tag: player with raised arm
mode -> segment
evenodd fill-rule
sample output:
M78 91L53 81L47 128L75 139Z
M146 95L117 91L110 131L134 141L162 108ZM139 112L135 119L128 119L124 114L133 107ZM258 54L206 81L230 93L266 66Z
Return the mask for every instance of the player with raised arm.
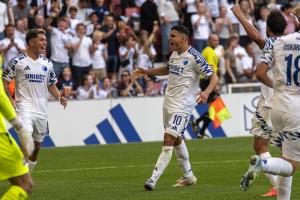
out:
M149 69L138 68L132 72L133 79L147 75L151 76L162 75L169 75L168 82L164 99L163 110L163 122L165 130L162 151L157 161L151 177L145 182L145 190L153 190L158 180L171 160L173 149L184 174L173 186L185 186L195 184L197 180L192 171L189 159L188 151L185 143L182 138L190 117L190 115L196 103L205 103L209 95L214 89L218 82L218 79L211 68L206 61L197 50L190 46L188 42L189 32L185 26L178 25L171 28L170 37L169 41L173 51L168 63L167 66ZM204 91L198 92L200 74L210 79L210 84Z
M252 128L250 133L254 136L254 141L253 146L256 154L262 159L266 160L272 157L268 150L268 144L271 136L272 130L270 115L270 98L273 93L273 89L261 83L261 92L255 114L252 120ZM238 3L231 8L234 15L235 15L242 25L250 38L264 51L270 47L274 43L278 37L282 36L286 27L286 22L283 16L280 11L275 10L270 12L267 21L267 38L263 38L258 30L246 20L241 11ZM265 173L266 176L269 180L272 186L271 190L262 196L276 196L277 194L276 186L277 182L277 177L271 174ZM245 191L249 188L251 184L246 177L253 167L252 163L250 163L249 169L242 179L240 185L241 189ZM272 76L271 71L268 71L269 75Z
M256 72L257 79L269 87L273 88L274 92L270 100L271 120L273 128L271 142L281 147L281 158L262 159L257 156L252 157L253 169L246 178L254 181L261 168L264 172L279 176L277 178L278 200L290 200L292 181L292 176L295 172L300 162L300 107L300 73L299 63L300 57L300 32L295 32L295 33L280 37L276 41L267 48L265 48L260 63ZM269 76L268 71L271 66L272 69L273 77ZM300 12L299 7L297 7L298 13Z
M67 101L60 93L56 86L57 79L53 67L52 62L43 56L45 52L47 44L46 32L42 29L32 29L27 32L26 37L26 42L28 46L25 52L12 59L5 68L3 75L4 85L7 86L12 79L15 79L16 84L15 99L15 105L17 113L22 119L24 121L25 129L30 132L35 142L35 146L33 154L29 157L28 164L30 171L32 171L36 164L39 151L43 141L48 132L47 108L48 90L65 108L67 105Z
M31 177L28 173L28 167L25 165L24 160L25 159L20 149L17 144L13 138L8 132L4 122L4 118L12 124L16 131L18 136L21 143L21 147L27 158L31 154L34 148L34 143L32 138L27 131L26 131L22 122L17 116L15 111L9 99L6 95L6 93L4 89L2 80L0 80L0 181L5 180L9 180L12 185L2 197L1 200L25 200L31 192L33 185ZM0 68L0 75L2 78L2 71Z

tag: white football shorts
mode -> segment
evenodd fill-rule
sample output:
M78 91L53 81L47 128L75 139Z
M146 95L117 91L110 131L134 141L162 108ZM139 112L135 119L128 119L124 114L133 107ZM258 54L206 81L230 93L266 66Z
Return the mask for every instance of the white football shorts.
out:
M252 127L250 133L251 134L257 137L260 137L264 139L269 140L271 136L272 132L272 125L270 115L270 108L269 108L262 106L258 106L254 114L254 116L252 119Z
M173 113L169 113L167 109L163 108L163 124L164 122L165 133L171 134L172 136L177 137L181 137L183 136L189 121L190 115L187 113L183 113L177 112Z
M300 162L300 123L299 118L295 116L285 112L280 111L275 109L271 109L271 119L273 126L273 131L271 141L271 143L281 147L282 149L282 156L289 159L299 162Z
M48 124L48 120L46 119L38 118L38 117L27 114L19 114L20 117L23 121L25 127L31 134L34 140L34 141L42 143L43 142L45 137L49 134Z

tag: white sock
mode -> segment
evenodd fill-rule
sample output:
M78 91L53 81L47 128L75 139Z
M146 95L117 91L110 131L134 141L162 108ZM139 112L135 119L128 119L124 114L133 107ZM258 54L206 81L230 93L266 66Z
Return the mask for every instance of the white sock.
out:
M185 143L182 139L182 143L179 145L174 147L174 150L177 157L178 162L184 173L184 177L189 178L193 176L193 174L189 160L189 154Z
M278 176L277 187L278 193L277 200L290 200L291 191L292 179L293 176L288 177Z
M287 161L281 158L276 158L272 157L274 158L270 158L267 160L262 160L262 168L265 173L269 173L274 175L278 175L288 177L286 176L291 176L293 171L293 166Z
M37 163L37 161L32 161L28 160L28 167L30 172L32 172Z
M160 154L158 159L154 170L153 171L151 178L154 182L158 181L158 180L169 163L172 157L173 146L164 146L163 145L161 154Z
M278 176L267 173L264 173L265 175L268 179L273 187L275 187L277 182L277 177ZM269 152L264 152L266 153L263 153L259 155L260 159L265 160L267 160L273 157L271 155Z

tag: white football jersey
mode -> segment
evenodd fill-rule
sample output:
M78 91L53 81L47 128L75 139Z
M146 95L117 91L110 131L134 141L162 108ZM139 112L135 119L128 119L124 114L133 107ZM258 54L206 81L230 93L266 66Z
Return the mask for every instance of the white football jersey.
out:
M188 50L180 54L174 51L171 56L167 65L169 69L169 74L168 83L165 94L164 103L164 107L170 112L183 112L190 113L193 109L196 104L196 96L198 91L199 85L199 78L201 73L206 78L213 74L213 70L208 64L204 57L195 49L191 46Z
M272 68L273 78L273 83L274 93L271 98L271 108L279 110L290 114L295 116L300 117L300 78L300 68L299 64L300 58L300 32L295 32L295 33L287 35L277 39L276 42L271 45L268 51L265 51L262 57L261 61L266 63ZM270 65L273 61L274 61L274 65Z
M31 115L41 118L47 118L47 108L48 90L47 86L50 85L56 84L57 80L53 67L52 62L45 57L41 56L36 60L32 59L25 54L21 54L12 59L8 64L5 69L3 73L3 78L8 81L15 79L16 86L15 87L16 111L19 113L28 113Z

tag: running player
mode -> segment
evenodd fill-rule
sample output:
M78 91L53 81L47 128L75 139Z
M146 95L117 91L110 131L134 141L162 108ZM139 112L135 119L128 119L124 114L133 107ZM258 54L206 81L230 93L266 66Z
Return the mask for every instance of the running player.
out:
M189 31L185 26L178 25L171 28L170 38L170 42L173 52L167 65L163 67L148 69L138 68L133 71L132 77L136 78L147 75L153 76L158 75L169 75L164 101L163 110L163 121L165 130L162 151L157 161L151 177L145 182L145 190L153 190L158 180L169 163L171 159L173 150L174 150L184 174L173 186L185 186L195 184L197 180L192 171L189 160L189 156L186 145L182 137L188 123L192 111L196 103L205 103L209 95L214 89L218 82L218 79L211 68L198 51L188 45ZM210 83L204 91L198 92L199 80L199 75L201 74L210 79Z
M25 53L19 55L11 60L3 73L4 84L7 86L12 79L15 79L16 85L15 99L16 101L15 105L17 113L23 120L27 130L30 132L35 142L35 148L33 154L29 157L28 164L30 171L35 167L39 151L42 143L45 137L48 133L47 108L48 90L65 108L67 105L67 101L60 93L56 86L57 79L53 67L52 62L43 56L45 53L47 42L47 40L44 29L32 29L27 32L26 37L27 48Z
M266 86L267 85L261 84L261 92L258 103L254 118L252 120L252 128L250 133L254 135L254 142L253 146L256 154L262 159L268 159L272 157L268 150L268 144L271 136L272 128L271 124L269 111L270 105L270 98L273 93L273 89ZM263 38L255 27L248 22L241 12L239 4L235 4L231 9L233 13L238 19L244 28L250 38L262 49L267 48L275 42L278 37L283 35L286 27L286 22L283 16L280 11L272 11L269 15L267 21L267 38ZM269 180L272 186L271 190L262 196L277 196L276 183L276 176L270 174L264 173ZM249 185L245 181L244 177L241 181L241 189L245 191L248 189ZM268 71L269 75L272 76L271 71ZM247 175L243 176L246 177Z
M281 158L277 158L261 159L257 156L253 156L251 160L254 166L248 171L246 179L249 182L253 182L261 169L265 172L275 175L277 175L278 200L290 200L292 181L292 176L295 172L300 162L300 107L300 73L299 63L300 57L300 32L295 32L295 33L280 37L264 51L256 73L257 78L266 85L273 88L274 92L270 99L271 115L271 120L273 127L272 137L271 141L275 144L281 147ZM273 78L268 75L268 71L270 67L272 68Z
M0 80L0 170L0 181L5 180L9 180L12 186L8 190L2 197L1 200L22 200L26 199L31 192L33 185L32 179L28 173L28 168L25 163L25 159L20 149L13 138L8 132L5 126L4 119L5 118L12 124L15 129L17 133L22 146L23 151L27 156L31 154L33 150L34 146L32 137L28 133L24 128L22 122L17 116L12 105L11 104L9 99L6 95L3 85L2 80ZM0 77L2 77L2 71L0 68Z

